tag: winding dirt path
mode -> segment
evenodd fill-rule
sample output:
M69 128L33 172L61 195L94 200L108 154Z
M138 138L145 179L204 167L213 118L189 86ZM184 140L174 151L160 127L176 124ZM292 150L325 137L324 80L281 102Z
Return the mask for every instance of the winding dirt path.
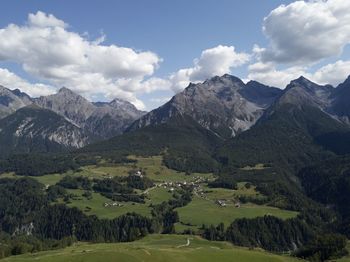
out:
M177 246L177 248L186 247L188 247L190 244L190 238L187 238L187 243L186 244Z

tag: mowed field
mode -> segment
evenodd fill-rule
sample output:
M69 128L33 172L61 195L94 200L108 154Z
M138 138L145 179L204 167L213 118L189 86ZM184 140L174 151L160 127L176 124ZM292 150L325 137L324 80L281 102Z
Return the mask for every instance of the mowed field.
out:
M27 262L31 261L44 262L139 262L143 261L148 262L159 262L163 261L172 262L182 262L193 261L210 262L214 261L227 262L237 261L238 262L286 262L301 261L290 257L277 255L258 250L249 250L245 248L236 247L226 242L211 242L198 237L182 235L150 235L141 240L129 243L101 244L91 244L79 243L73 246L61 250L49 251L32 254L28 254L6 258L1 261L10 262Z

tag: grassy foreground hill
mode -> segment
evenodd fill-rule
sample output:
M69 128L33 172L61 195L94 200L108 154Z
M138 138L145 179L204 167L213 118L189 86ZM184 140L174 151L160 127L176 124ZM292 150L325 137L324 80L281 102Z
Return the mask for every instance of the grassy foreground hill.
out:
M230 261L251 262L257 261L262 262L291 262L300 260L285 256L281 256L258 250L250 250L246 248L236 247L226 242L220 242L208 241L195 236L177 235L149 235L143 239L132 243L100 244L93 244L79 243L71 247L60 250L50 251L11 257L3 260L5 262L27 262L31 261L46 262L93 262L100 261L109 262L116 261L121 262L128 261L126 262L150 261L154 262L161 261L199 261L203 262L208 261L217 261L226 262Z

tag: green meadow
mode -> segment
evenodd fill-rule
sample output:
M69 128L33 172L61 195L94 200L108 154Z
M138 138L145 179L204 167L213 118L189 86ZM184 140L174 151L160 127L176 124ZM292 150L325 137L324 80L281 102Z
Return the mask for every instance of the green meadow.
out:
M10 257L2 260L5 262L27 262L31 261L44 262L95 262L99 261L108 262L159 262L165 261L170 262L174 261L179 262L195 261L206 262L218 261L223 262L230 262L234 261L241 262L291 262L299 260L290 257L273 254L259 250L250 250L246 248L236 247L226 242L211 242L198 237L182 235L150 235L140 240L131 243L95 244L79 243L64 249Z
M148 206L151 204L158 204L164 201L169 200L172 196L166 189L162 188L156 188L149 191L148 196L144 204L139 203L127 202L122 203L122 206L111 206L105 207L104 204L114 202L109 199L97 193L92 192L92 199L87 199L81 195L85 192L82 190L70 190L68 191L76 196L69 201L71 202L67 205L71 207L76 207L84 211L88 215L96 215L101 218L107 218L112 219L121 215L125 214L129 212L134 212L146 216L150 216L151 208Z
M212 201L203 199L199 197L195 196L191 202L187 206L176 209L179 213L180 221L184 225L190 225L199 228L202 224L209 225L211 224L216 225L222 222L227 226L232 223L233 220L240 218L252 218L260 216L269 215L275 216L284 219L295 217L297 214L297 212L289 211L267 206L263 205L247 204L242 204L239 209L233 204L228 204L224 207L219 206L219 205ZM177 230L184 229L184 227L178 227Z

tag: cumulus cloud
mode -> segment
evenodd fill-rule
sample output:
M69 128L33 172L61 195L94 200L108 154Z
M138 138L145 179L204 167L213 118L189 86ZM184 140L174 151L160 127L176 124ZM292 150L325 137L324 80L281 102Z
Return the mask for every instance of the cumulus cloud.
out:
M344 81L350 74L350 61L339 60L337 62L328 64L318 69L314 72L309 72L307 67L303 67L297 66L289 67L285 69L276 69L276 66L272 63L266 63L258 62L254 64L248 66L248 80L255 80L271 86L282 88L286 87L286 85L290 83L290 81L299 77L302 75L310 80L319 84L330 84L336 86Z
M113 45L103 45L104 36L92 41L77 33L68 30L68 24L50 14L46 14L40 11L35 14L29 14L27 23L22 26L11 24L4 28L0 29L0 61L9 61L19 63L26 72L57 87L65 86L88 97L98 94L111 98L117 97L125 99L136 104L139 108L143 108L143 103L137 99L136 94L160 88L164 88L164 83L160 84L158 79L147 81L147 77L151 76L157 68L162 60L155 53L147 51L136 51L130 48ZM160 85L150 87L152 82L156 82ZM40 95L44 95L46 91L41 92L34 92Z
M170 76L171 87L176 93L182 90L191 82L195 82L202 81L210 77L217 75L222 75L226 73L230 73L233 68L240 66L248 62L250 57L247 53L236 53L234 46L228 46L218 45L216 47L204 50L201 54L200 58L194 59L194 66L189 68L181 69Z
M258 62L248 66L249 73L248 74L248 79L258 81L267 85L276 87L283 88L292 80L297 78L302 75L306 76L305 75L305 68L296 66L292 67L282 70L278 70L273 63L266 63Z
M170 97L159 97L155 98L151 98L150 101L158 104L163 104L167 102L172 98Z
M6 69L2 68L0 68L0 85L4 86L11 89L17 89L17 88L31 96L49 95L54 93L55 89L51 86L39 83L33 83L35 84L30 83L22 78Z
M317 70L311 77L313 80L321 84L330 84L334 86L335 86L343 82L350 74L350 61L346 61L340 60L336 62L331 64L326 65Z
M53 27L57 26L60 27L64 27L69 26L63 21L58 19L51 14L47 14L43 12L39 11L35 14L32 14L32 13L28 15L28 21L29 25L33 26L42 27L48 27L52 26Z
M297 1L287 5L282 5L271 11L269 15L264 19L263 26L263 31L271 43L268 47L255 50L260 56L263 62L272 61L278 63L299 64L313 63L327 57L340 55L345 45L350 44L350 1L338 0L317 0L313 1Z
M287 5L282 5L271 11L269 15L263 19L263 31L269 42L269 47L262 47L255 45L252 50L255 59L254 63L248 66L248 79L259 81L266 84L278 87L283 88L292 80L302 75L319 84L329 84L336 85L344 81L350 72L350 61L339 60L336 62L317 68L321 60L323 59L341 55L345 46L350 43L350 14L348 11L350 8L350 1L336 0L313 0L309 1L297 1Z

